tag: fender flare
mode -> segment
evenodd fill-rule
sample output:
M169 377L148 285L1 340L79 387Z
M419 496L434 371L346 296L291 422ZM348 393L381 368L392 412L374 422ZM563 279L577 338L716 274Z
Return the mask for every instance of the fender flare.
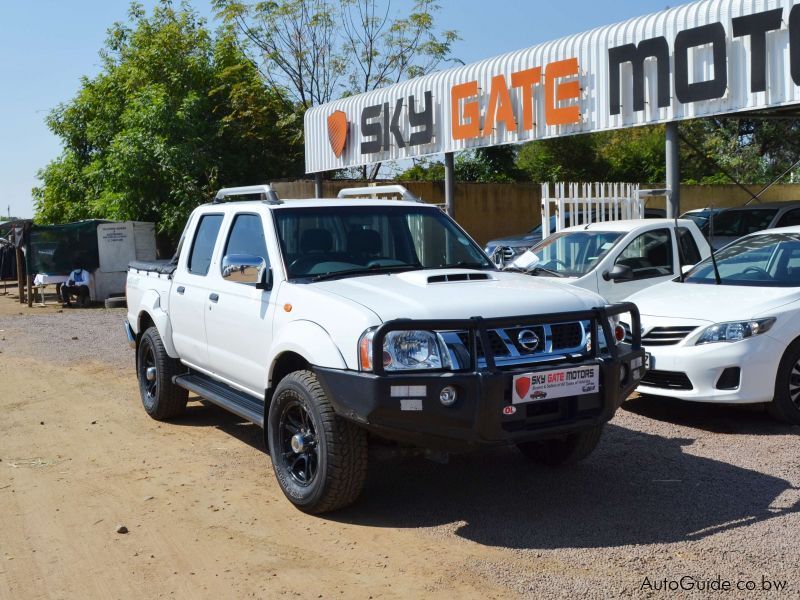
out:
M286 324L274 340L269 357L269 367L264 389L272 387L273 372L276 364L281 355L287 352L292 352L302 357L314 366L346 370L348 366L341 352L331 337L328 331L318 324L307 320L297 320Z
M148 315L157 329L168 355L172 358L178 359L179 357L172 340L172 331L171 324L168 313L162 309L159 294L154 290L147 290L143 295L141 299L135 329L138 336L143 333L141 325L143 315Z

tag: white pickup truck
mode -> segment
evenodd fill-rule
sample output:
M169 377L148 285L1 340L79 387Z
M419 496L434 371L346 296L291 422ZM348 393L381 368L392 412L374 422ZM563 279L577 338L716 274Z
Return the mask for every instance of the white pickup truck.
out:
M214 202L198 207L189 218L175 258L167 263L131 263L127 281L127 335L136 352L136 369L145 411L157 420L179 416L185 409L190 391L262 427L277 480L288 499L305 512L319 513L343 507L358 498L366 477L368 443L389 441L394 447L449 451L487 445L514 444L534 462L562 465L586 457L596 446L603 427L644 374L639 335L626 343L618 314L639 322L634 304L606 306L600 296L586 290L498 270L473 240L440 209L414 200L354 199L279 200L268 185L221 190ZM254 192L263 200L230 202Z
M678 277L685 270L710 256L710 246L695 223L687 219L637 219L599 222L566 228L550 236L516 258L506 269L524 272L531 275L561 278L561 281L596 292L610 302L622 301L635 293L652 286Z

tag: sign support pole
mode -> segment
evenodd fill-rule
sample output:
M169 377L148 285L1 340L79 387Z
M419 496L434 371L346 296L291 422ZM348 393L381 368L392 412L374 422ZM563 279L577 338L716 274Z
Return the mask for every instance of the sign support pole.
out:
M320 171L314 174L314 180L315 198L322 198L323 190L323 175Z
M667 218L675 218L679 215L680 209L680 184L679 135L677 122L669 122L666 125L666 186L671 192L667 197L667 204L666 208Z
M449 216L454 218L455 214L454 203L455 172L454 163L454 152L448 152L444 154L445 176L445 201L446 211Z

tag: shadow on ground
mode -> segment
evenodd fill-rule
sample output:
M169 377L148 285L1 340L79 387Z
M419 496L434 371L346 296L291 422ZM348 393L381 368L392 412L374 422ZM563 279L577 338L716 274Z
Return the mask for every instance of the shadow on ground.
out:
M418 458L371 463L369 478L362 497L354 506L325 517L347 523L378 527L416 528L456 524L456 535L483 545L528 549L612 547L697 540L717 532L738 528L800 510L800 503L775 502L787 490L793 498L796 490L786 480L712 459L692 455L684 450L695 440L663 437L609 424L599 447L587 461L567 469L550 469L533 466L512 447L453 457L446 466ZM187 416L174 423L185 426L214 426L264 452L261 430L212 405L191 404ZM792 428L771 422L765 417L742 412L728 418L731 429L750 434L754 417L765 434L791 433ZM717 412L697 414L700 424L689 421L695 427L711 423ZM637 402L625 409L646 414L646 404ZM662 406L654 417L666 421L671 412Z
M621 409L635 414L659 421L724 434L773 435L800 435L800 427L790 425L777 421L768 415L764 405L723 405L711 403L689 402L665 397L647 396L639 396L625 402Z

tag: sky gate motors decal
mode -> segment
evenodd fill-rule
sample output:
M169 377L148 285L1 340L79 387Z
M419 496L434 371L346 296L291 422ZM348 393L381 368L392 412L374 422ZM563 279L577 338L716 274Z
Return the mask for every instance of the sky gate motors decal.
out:
M596 393L599 388L599 369L597 365L579 367L539 372L515 376L513 382L512 405L541 400L549 400L569 396Z

